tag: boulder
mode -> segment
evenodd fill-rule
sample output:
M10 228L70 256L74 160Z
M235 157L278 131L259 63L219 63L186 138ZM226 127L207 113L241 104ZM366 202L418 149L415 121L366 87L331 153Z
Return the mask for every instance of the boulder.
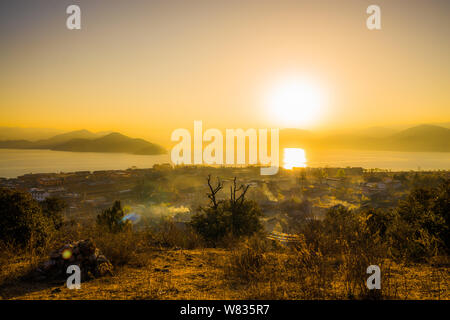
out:
M66 279L69 275L65 272L70 265L76 265L80 267L81 275L81 280L84 281L94 277L100 277L113 274L113 267L109 260L105 257L90 239L82 240L73 243L69 243L51 252L48 260L40 264L33 274L34 279L44 280L49 279Z

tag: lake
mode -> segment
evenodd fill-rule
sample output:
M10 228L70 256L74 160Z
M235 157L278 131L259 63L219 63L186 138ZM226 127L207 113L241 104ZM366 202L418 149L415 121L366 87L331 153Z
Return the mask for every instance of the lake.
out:
M343 150L321 150L319 151L306 151L307 165L313 167L345 167L349 166L354 167L389 169L393 171L426 170L450 170L450 152L405 152L383 151Z
M65 172L84 171L107 170L122 170L135 166L139 168L149 168L158 163L168 163L170 160L169 155L134 155L118 153L92 153L43 150L0 149L0 177L12 178L29 173L42 173Z
M42 150L0 149L0 177L13 178L24 174L31 173L67 172L82 171L109 170L122 170L134 166L140 168L149 168L158 163L170 163L170 155L136 155L112 153L84 153ZM366 168L374 168L398 170L450 170L450 153L428 152L396 152L374 151L344 150L305 150L306 165L312 167L339 167L356 166Z

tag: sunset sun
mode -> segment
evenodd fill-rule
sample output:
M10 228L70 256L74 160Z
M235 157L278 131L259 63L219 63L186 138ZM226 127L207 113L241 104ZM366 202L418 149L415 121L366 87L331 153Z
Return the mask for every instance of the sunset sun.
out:
M297 127L308 127L314 125L319 118L320 113L323 101L323 93L317 85L311 81L293 78L295 79L287 79L276 84L269 92L266 103L271 117L281 125Z

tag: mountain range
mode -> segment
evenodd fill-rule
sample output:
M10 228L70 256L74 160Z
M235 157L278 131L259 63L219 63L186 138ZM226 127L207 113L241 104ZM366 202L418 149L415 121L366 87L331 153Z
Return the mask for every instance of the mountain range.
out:
M428 124L415 126L404 130L398 130L382 127L373 127L348 133L322 134L300 129L280 129L280 147L317 148L340 149L338 148L395 151L450 152L450 129L442 126ZM0 144L0 148L21 149L47 149L61 151L125 153L147 155L163 154L168 152L162 146L140 139L131 138L116 132L106 132L94 133L87 130L81 130L58 134L48 138L36 140L20 139L6 139L1 133L8 132L7 137L13 136L13 130L6 130L0 127ZM19 129L18 134L26 131L28 135L33 132L25 129Z
M128 154L150 155L163 154L167 152L164 148L156 144L154 144L142 139L131 138L116 132L110 133L93 133L87 130L80 130L56 135L50 138L35 141L25 140L6 140L0 141L0 148L21 149L46 149L58 151L87 152L130 153Z
M325 148L338 148L359 149L374 150L397 151L436 152L450 152L450 129L435 125L419 125L400 131L394 131L390 129L382 128L371 128L352 133L320 135L308 131L295 129L286 129L280 131L280 147L289 147L312 148L316 147Z
M34 140L47 139L54 136L65 132L62 130L46 128L32 128L10 127L0 127L0 140L15 140L22 139L34 141Z

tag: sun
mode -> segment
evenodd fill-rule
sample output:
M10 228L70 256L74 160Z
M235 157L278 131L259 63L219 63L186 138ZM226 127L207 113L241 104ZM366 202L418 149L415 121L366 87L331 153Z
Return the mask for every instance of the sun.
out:
M281 125L293 127L309 127L314 125L319 118L323 100L323 94L317 85L312 81L305 79L290 78L279 82L268 92L267 103L271 119Z

